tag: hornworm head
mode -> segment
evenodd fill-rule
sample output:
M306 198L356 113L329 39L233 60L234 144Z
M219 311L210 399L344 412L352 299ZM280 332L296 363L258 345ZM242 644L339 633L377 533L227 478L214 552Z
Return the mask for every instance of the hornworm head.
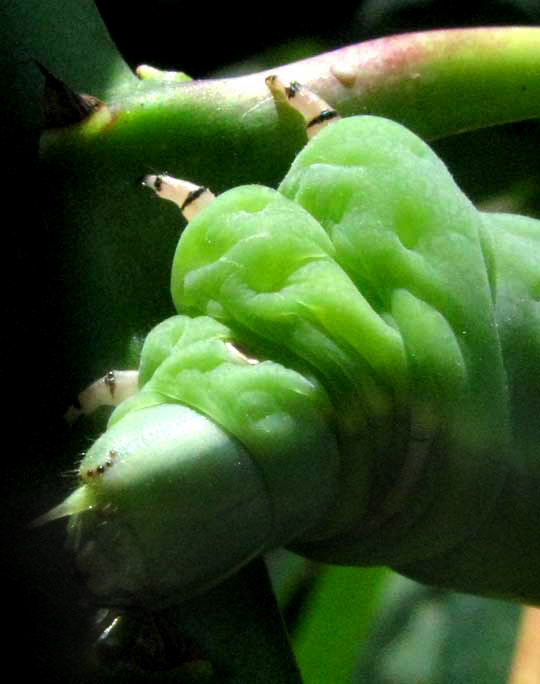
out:
M81 465L82 486L62 504L47 515L49 519L71 514L70 537L77 555L77 564L91 591L105 605L160 605L192 596L218 582L265 548L271 536L272 516L266 488L260 474L249 455L241 445L204 416L178 404L163 404L132 412L113 425L90 449Z

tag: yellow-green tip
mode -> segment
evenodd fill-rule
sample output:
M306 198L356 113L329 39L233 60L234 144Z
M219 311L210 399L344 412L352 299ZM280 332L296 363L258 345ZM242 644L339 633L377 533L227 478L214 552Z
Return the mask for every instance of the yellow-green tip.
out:
M89 486L83 485L77 489L61 503L53 508L51 510L35 519L30 525L32 527L37 527L63 517L72 516L92 509L95 504L95 495Z

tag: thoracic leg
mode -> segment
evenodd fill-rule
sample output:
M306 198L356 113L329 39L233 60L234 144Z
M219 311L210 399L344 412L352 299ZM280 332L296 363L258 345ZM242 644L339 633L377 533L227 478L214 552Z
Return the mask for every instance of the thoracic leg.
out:
M339 120L339 114L332 108L324 100L308 89L293 81L287 86L275 75L266 77L266 83L274 98L285 102L300 113L304 117L308 138L312 137L330 122ZM188 181L167 175L146 175L143 180L143 184L153 189L160 198L172 201L179 207L187 221L191 220L199 211L214 199L214 195L208 188L194 184Z
M113 370L91 384L78 395L77 404L69 407L65 415L65 419L70 423L77 419L80 415L86 415L91 413L101 406L118 406L123 400L136 393L138 389L138 371L132 370L125 370L121 371Z
M205 187L196 185L191 182L165 175L146 175L143 180L143 184L151 188L163 199L167 199L177 204L185 218L189 221L194 217L196 213L214 199L213 193Z
M303 117L305 121L306 132L309 139L315 135L330 122L339 120L339 114L320 97L294 80L288 86L283 83L279 77L275 75L271 75L266 78L266 84L276 101L284 101L290 106L298 111Z

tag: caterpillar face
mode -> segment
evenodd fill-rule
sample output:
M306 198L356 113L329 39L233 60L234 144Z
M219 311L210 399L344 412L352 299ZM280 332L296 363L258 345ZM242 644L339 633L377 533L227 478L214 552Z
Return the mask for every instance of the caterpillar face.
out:
M210 585L233 568L243 563L263 548L270 528L270 510L263 482L246 451L239 443L198 413L178 404L163 404L130 414L107 431L94 445L81 466L82 488L89 510L73 518L70 536L76 549L78 564L92 592L105 600L113 598L115 605L131 604L135 594L141 604L155 606L163 595L185 598ZM235 535L229 534L232 523ZM182 590L178 592L180 576Z
M107 430L82 460L80 488L48 516L73 515L72 536L91 588L105 603L154 605L185 598L219 581L255 555L282 543L314 559L347 564L387 564L424 581L466 591L539 602L540 545L534 528L540 506L537 495L540 476L536 445L540 436L540 419L524 408L523 397L540 406L537 382L526 392L520 382L526 373L540 381L540 328L537 308L524 304L536 285L535 267L524 268L522 262L539 264L540 228L536 221L480 214L457 188L445 167L426 144L397 123L365 115L342 120L324 129L301 151L278 191L256 186L234 188L204 206L194 216L179 241L172 268L172 297L180 314L160 324L148 336L142 353L137 390L116 408ZM204 196L167 177L149 177L146 182L184 208ZM530 530L531 545L524 556L513 529ZM528 332L530 344L522 351L515 344L516 325ZM273 81L270 86L292 101L298 98L298 89L281 90ZM312 100L307 100L305 119L313 121Z

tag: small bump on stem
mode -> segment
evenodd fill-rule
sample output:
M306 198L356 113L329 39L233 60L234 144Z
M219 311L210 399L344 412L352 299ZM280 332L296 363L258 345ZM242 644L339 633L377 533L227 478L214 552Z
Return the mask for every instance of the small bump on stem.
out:
M141 80L148 80L164 82L188 82L193 79L183 72L169 71L161 70L146 64L141 64L135 70L136 76Z
M357 64L353 64L342 61L339 61L330 67L330 71L341 84L343 86L347 88L352 88L356 83L357 76L360 70Z

